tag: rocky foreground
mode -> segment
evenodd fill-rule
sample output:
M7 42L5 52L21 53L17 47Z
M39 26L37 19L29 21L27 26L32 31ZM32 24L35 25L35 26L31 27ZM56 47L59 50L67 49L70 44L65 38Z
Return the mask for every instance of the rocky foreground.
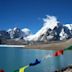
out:
M61 70L57 70L54 72L72 72L72 65L68 65L70 66L63 68Z

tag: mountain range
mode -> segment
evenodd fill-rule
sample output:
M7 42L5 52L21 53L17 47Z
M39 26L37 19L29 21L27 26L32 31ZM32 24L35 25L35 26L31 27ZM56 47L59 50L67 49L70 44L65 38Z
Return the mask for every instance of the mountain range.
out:
M4 38L7 39L15 39L19 40L22 39L26 41L52 41L61 40L65 40L71 38L72 38L72 24L61 24L57 19L55 16L45 16L47 17L43 19L44 22L42 27L39 29L41 30L39 30L34 34L31 33L33 32L29 31L31 30L27 28L21 29L17 27L16 27L12 29L11 28L5 31L3 30L0 31L0 39Z

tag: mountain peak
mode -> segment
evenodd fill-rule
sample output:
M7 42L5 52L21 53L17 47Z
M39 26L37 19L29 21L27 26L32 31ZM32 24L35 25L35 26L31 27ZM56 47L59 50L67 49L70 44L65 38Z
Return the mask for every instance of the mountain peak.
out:
M20 29L18 27L12 28L14 29L9 29L7 32L9 33L11 38L13 39L14 37L14 39L17 38L21 38L28 41L43 41L56 40L62 40L70 38L72 38L72 24L60 24L60 23L55 16L51 16L47 15L46 18L43 19L44 22L42 28L41 26L41 30L40 28L35 34L32 34L30 30L28 28Z
M44 22L43 27L49 28L53 30L56 26L58 26L59 21L56 20L58 19L54 16L48 16L47 14L46 18L43 19Z

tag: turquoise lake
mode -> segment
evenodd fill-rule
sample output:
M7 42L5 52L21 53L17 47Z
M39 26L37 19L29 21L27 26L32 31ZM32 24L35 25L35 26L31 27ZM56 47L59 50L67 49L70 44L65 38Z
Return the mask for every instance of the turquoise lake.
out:
M65 67L70 64L72 64L72 51L71 50L69 51L64 51L64 54L58 57L54 57L46 59L43 60L44 56L46 56L46 55L54 53L56 51L50 50L43 50L33 49L29 49L15 48L0 47L0 69L4 69L5 72L13 72L21 67L29 64L30 63L34 62L36 58L40 60L42 60L41 63L35 66L27 68L25 71L26 72L52 72L56 70L57 69L61 69L59 68Z

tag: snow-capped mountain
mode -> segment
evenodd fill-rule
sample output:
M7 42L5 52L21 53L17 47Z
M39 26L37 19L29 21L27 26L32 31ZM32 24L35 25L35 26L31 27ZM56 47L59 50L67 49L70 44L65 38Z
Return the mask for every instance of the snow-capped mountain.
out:
M70 38L72 38L72 24L61 24L57 19L55 16L48 16L42 20L44 21L43 25L40 30L39 30L34 34L32 34L30 30L27 28L20 29L16 27L12 29L8 29L7 31L9 35L10 33L10 38L12 39L16 39L16 38L20 39L24 39L26 41L43 41L56 40L62 40Z
M12 29L8 29L8 31L7 31L10 35L11 39L17 38L21 37L21 30L18 28L16 27Z
M56 20L58 19L54 16L47 16L47 18L43 19L44 23L43 26L36 34L28 36L25 38L24 37L25 40L34 41L44 41L47 40L45 41L52 40L62 40L67 39L72 37L72 24L60 24L60 22Z
M12 29L8 29L7 31L10 35L10 38L13 39L17 38L22 39L20 38L24 39L22 38L29 36L31 33L29 29L28 28L20 29L16 27Z
M28 28L24 28L20 30L22 31L22 36L25 37L26 37L32 34L30 30Z
M52 16L47 16L47 18L42 20L44 21L44 23L42 28L35 34L27 37L26 40L31 40L29 41L33 40L31 41L37 41L41 39L42 41L42 36L44 40L46 36L46 34L48 30L49 29L53 30L54 28L55 27L56 27L58 22L54 16L50 17Z
M72 37L72 24L67 24L63 25L63 26L59 35L60 35L60 40L67 39Z

